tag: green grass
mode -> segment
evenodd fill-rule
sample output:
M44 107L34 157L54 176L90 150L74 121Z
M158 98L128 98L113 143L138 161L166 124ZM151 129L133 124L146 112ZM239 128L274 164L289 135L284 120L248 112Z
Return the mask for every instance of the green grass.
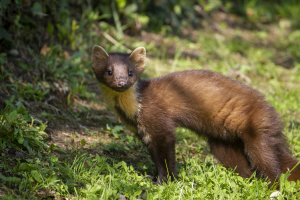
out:
M149 176L156 173L155 165L151 160L146 148L138 138L121 124L112 112L106 109L91 69L91 49L94 44L102 45L108 52L115 51L126 52L140 46L146 46L148 61L143 78L157 77L175 71L191 69L209 69L246 83L264 94L267 101L274 106L282 118L285 134L294 156L300 159L300 106L299 102L300 86L300 55L298 49L300 43L299 31L293 28L299 25L291 16L297 15L296 1L281 7L273 7L266 13L266 7L257 8L258 1L247 1L243 6L253 11L249 20L260 27L251 29L241 26L234 28L222 21L222 34L211 31L209 26L196 31L191 31L189 35L179 36L167 34L170 27L166 25L159 34L150 33L143 30L142 36L131 37L125 34L123 39L118 39L123 27L116 28L106 21L97 21L100 19L108 19L104 15L98 16L97 10L86 6L79 19L61 11L56 12L60 18L65 15L67 19L64 23L58 22L58 28L48 24L45 31L52 37L54 43L47 43L46 53L41 54L40 49L44 44L25 46L19 37L12 47L23 56L16 57L8 52L0 54L0 83L0 106L0 199L41 199L45 198L70 199L173 199L267 199L276 189L268 187L268 181L255 178L243 179L230 169L226 169L214 159L205 140L188 130L181 128L177 129L177 141L176 152L178 176L175 181L155 186ZM289 182L285 180L287 176L283 175L280 180L280 199L298 199L300 182ZM23 18L16 18L14 23L21 30L29 31L32 24L18 23ZM213 9L214 1L208 1L207 8ZM286 21L276 21L278 12ZM245 18L237 17L236 23L243 21L249 23ZM110 34L116 41L105 37L104 32ZM26 40L37 33L31 32ZM267 18L268 24L260 24Z

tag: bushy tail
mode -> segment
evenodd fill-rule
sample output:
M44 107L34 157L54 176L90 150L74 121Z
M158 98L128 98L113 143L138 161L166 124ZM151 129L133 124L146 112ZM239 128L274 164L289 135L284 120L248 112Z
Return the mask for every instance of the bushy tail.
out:
M289 173L291 173L289 177L288 178L289 181L295 181L300 180L300 165L299 160L298 160L292 156L290 152L286 151L280 153L279 158L281 165L281 169L282 173L287 173L288 171L292 171Z

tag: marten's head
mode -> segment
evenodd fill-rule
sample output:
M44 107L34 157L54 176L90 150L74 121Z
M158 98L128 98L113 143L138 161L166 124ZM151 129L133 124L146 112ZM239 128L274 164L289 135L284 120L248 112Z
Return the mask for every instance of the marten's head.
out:
M133 52L129 54L117 53L112 53L108 54L102 47L98 46L94 46L92 52L92 68L99 82L118 92L122 92L126 90L132 86L139 78L145 67L146 57L146 51L144 47L140 47L136 48Z

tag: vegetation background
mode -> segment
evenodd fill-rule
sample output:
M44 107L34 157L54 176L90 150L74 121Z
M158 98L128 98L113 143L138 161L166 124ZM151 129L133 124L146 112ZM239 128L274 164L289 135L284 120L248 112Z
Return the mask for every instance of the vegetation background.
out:
M157 77L174 71L189 69L207 69L220 72L232 78L243 82L260 91L281 115L285 133L294 156L300 158L300 106L299 102L300 86L300 2L296 0L174 0L85 0L48 0L44 1L26 0L1 0L0 5L0 199L269 199L272 192L274 199L299 199L299 190L300 182L286 182L287 174L280 177L280 193L274 194L275 189L267 187L269 181L255 178L245 179L241 178L230 169L225 169L211 155L205 140L184 129L177 129L177 143L178 177L176 181L157 186L152 184L150 175L155 175L155 167L142 143L122 125L111 111L107 110L91 68L91 47L96 44L102 46L109 52L129 52L140 45L147 48L148 63L143 78Z

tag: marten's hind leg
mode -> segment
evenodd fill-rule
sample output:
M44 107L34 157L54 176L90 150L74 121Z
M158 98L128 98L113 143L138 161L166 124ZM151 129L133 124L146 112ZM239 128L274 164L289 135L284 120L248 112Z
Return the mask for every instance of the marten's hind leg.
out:
M208 142L210 145L211 151L214 156L226 167L232 168L233 169L241 176L245 178L249 178L252 174L253 172L251 171L250 164L244 152L244 145L242 141L241 140L237 140L233 142L228 142L218 139L213 138L209 138Z

